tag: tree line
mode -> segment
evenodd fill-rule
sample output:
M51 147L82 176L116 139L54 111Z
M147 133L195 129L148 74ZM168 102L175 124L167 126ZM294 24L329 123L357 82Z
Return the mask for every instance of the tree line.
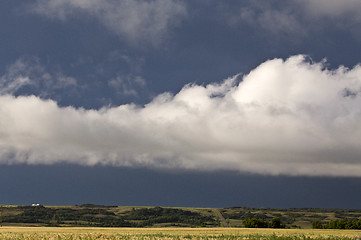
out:
M265 220L261 218L248 218L243 221L243 226L246 228L285 228L285 224L280 220L281 219L277 217L275 218L274 218L270 221Z
M361 219L335 219L337 220L333 220L324 223L320 221L313 221L312 224L312 228L317 229L356 229L361 230Z

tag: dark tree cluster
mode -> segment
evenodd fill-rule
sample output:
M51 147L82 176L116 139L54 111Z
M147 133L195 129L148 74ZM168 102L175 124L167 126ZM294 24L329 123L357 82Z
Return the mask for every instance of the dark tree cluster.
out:
M126 220L144 220L138 223L138 227L145 226L151 226L156 223L172 223L183 224L193 226L204 226L205 223L216 224L215 219L209 216L204 216L199 213L185 210L168 208L154 207L156 208L151 208L133 209L125 216Z
M312 222L312 227L315 229L356 229L361 230L361 219L338 219L323 223L320 221L316 221Z
M280 220L281 219L277 217L275 218L274 218L270 221L265 220L261 218L248 218L243 221L243 226L247 228L285 228L285 224Z

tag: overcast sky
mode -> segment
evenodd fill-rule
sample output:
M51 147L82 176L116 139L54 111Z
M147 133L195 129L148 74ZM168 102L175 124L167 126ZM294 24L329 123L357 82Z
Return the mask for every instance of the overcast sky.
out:
M14 0L0 2L0 167L8 185L0 184L0 204L27 204L33 201L42 201L46 204L75 204L87 202L123 205L152 205L223 206L234 205L292 207L342 207L361 208L360 182L361 172L361 17L361 1L312 0L202 1L162 0ZM26 179L36 182L48 183L71 196L60 198L45 184L35 195L43 199L24 193ZM339 197L323 205L328 195L342 189L356 201L350 202ZM154 189L163 189L161 195L169 195L164 201L156 197L158 191L144 193L150 183L145 179L159 179L153 185ZM128 197L123 202L120 197L98 190L107 186L115 192L118 186ZM184 190L193 200L179 197L180 192L170 190L172 185ZM68 181L65 189L62 181L69 175L78 175L82 181ZM273 200L259 200L268 189L273 189ZM243 187L254 197L245 197L234 193ZM220 193L224 196L208 202L208 197ZM202 194L195 186L195 182L201 182ZM54 179L44 172L55 171ZM97 175L99 182L95 184L91 175ZM133 190L123 189L125 183L129 184ZM209 179L219 179L220 185L215 184ZM296 186L300 188L299 194L291 190ZM311 194L319 190L317 197Z

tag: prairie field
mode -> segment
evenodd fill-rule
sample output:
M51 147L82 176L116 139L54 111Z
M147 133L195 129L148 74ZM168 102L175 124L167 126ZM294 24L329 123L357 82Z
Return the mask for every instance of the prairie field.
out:
M172 239L185 240L190 239L205 240L218 239L222 240L231 239L261 239L265 240L280 239L286 239L290 240L295 239L348 239L361 240L361 230L325 230L303 229L258 229L236 228L101 228L51 227L0 227L0 239L44 239L89 240L97 239L132 240L155 240Z

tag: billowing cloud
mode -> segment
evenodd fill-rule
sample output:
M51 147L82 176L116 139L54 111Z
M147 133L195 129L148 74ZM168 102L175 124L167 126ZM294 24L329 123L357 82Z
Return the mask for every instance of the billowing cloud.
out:
M71 17L76 17L79 12L87 14L97 19L110 30L119 36L128 40L133 44L141 42L150 42L153 44L159 44L163 39L170 28L177 24L186 16L187 12L185 5L181 2L177 0L124 0L120 1L106 0L89 0L85 1L81 0L37 0L35 4L30 8L34 12L52 18L60 19L64 21Z
M69 107L60 107L53 100L44 100L35 96L14 96L7 94L0 96L0 162L4 164L26 163L33 164L52 164L58 162L67 162L88 165L100 164L120 166L145 166L159 168L210 170L228 169L265 174L349 176L361 176L361 66L357 65L350 70L342 66L333 70L327 69L325 62L315 63L300 55L291 57L287 60L275 59L264 62L245 76L234 76L219 84L211 84L204 86L190 84L174 95L167 93L161 94L143 107L130 104L93 110Z

